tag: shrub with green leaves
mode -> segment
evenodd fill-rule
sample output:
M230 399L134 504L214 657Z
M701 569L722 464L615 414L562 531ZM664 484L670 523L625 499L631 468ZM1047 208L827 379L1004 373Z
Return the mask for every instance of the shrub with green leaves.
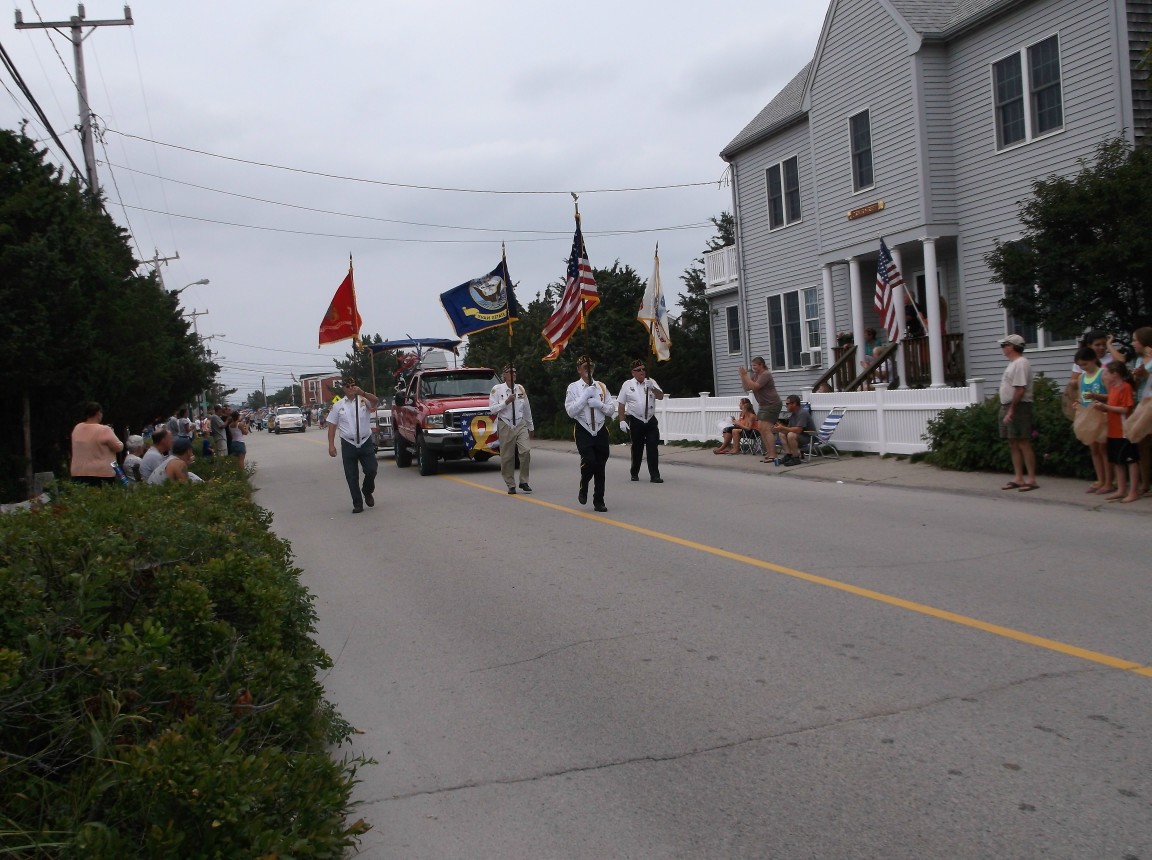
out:
M1006 472L1012 470L1009 447L999 436L998 419L999 402L996 396L961 410L954 409L946 410L935 419L929 421L926 436L930 450L924 459L942 468L960 471L987 471ZM1033 410L1034 416L1033 448L1036 455L1038 473L1091 480L1093 473L1088 449L1074 436L1071 423L1061 412L1061 389L1049 378L1039 377L1035 380Z
M328 748L347 739L351 730L325 699L316 675L332 663L311 637L316 616L287 544L269 531L270 515L255 505L245 476L230 463L197 464L206 484L95 488L62 486L56 502L39 510L0 517L0 818L0 855L23 858L123 858L340 857L366 826L347 823L351 789L361 758L333 759Z

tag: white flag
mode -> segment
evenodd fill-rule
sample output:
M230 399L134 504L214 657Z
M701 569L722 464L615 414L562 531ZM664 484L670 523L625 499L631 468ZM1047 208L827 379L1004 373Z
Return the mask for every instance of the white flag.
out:
M659 362L669 360L671 343L669 333L669 320L660 280L660 266L657 246L655 257L653 274L647 285L637 317L640 322L645 325L649 332L650 351L656 355Z

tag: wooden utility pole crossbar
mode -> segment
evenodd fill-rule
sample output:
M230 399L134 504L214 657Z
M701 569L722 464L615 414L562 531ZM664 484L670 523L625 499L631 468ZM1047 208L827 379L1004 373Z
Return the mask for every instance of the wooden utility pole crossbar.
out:
M83 41L86 37L83 31L85 27L134 25L129 6L124 6L124 18L120 20L85 20L85 10L83 4L78 4L77 15L65 22L50 22L24 23L20 9L15 12L15 29L53 29L63 34L63 28L69 28L76 69L76 86L78 95L80 119L79 128L84 156L89 191L94 195L99 193L90 109L88 100L82 48Z

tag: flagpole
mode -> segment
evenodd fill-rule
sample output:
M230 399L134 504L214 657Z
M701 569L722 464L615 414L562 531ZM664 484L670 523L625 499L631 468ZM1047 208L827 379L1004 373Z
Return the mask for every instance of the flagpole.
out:
M650 309L653 319L648 325L649 335L649 348L652 355L658 356L656 345L656 293L653 285L650 285L652 302L652 306ZM657 240L656 244L654 258L655 264L653 278L659 270L659 244Z
M513 330L511 317L512 311L512 295L511 279L507 263L505 242L501 241L503 273L506 279L505 287L506 321L508 332L508 365L513 368L513 374L511 387L512 403L512 426L516 425L516 374L514 361Z
M590 336L586 324L586 304L583 294L582 288L578 280L577 284L578 290L580 313L580 326L584 334L583 339L585 343L584 351L591 359L590 350ZM574 200L575 214L575 220L578 231L580 228L581 218L578 201L580 196L574 192L569 192ZM576 250L582 257L585 253L583 236L581 230L580 239L580 248Z

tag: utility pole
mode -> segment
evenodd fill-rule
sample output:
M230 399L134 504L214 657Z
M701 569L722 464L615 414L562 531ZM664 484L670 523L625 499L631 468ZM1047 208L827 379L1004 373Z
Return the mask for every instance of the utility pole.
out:
M154 257L147 261L144 261L152 264L157 275L159 287L163 292L166 288L160 266L164 263L171 261L181 259L177 250L173 257L161 257L157 249L154 248Z
M101 26L134 25L129 6L124 6L124 20L100 20L86 21L84 4L78 4L78 14L65 22L24 23L20 9L15 11L16 29L52 29L62 33L62 28L67 27L71 30L70 40L73 46L80 117L79 130L84 154L89 190L94 196L99 193L90 109L88 99L82 45L86 36L83 31L84 27L94 28Z

